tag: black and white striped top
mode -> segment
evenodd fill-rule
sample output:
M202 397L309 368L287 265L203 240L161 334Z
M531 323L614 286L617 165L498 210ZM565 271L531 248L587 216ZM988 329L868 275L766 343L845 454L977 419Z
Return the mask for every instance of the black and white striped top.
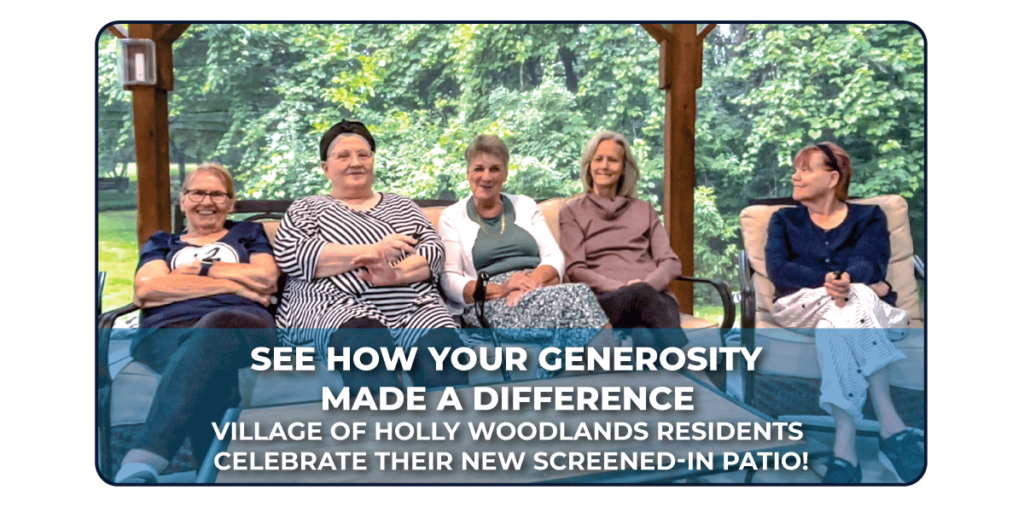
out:
M430 280L391 287L375 287L356 276L355 271L319 278L314 277L321 250L329 243L346 245L373 244L390 234L420 235L415 251L429 262L431 272L435 277L443 271L444 249L440 238L418 206L411 199L384 192L380 202L370 210L355 211L330 196L312 196L295 201L289 208L276 234L274 253L278 264L289 277L277 316L277 327L286 329L282 337L293 345L315 343L319 352L325 352L330 332L357 316L376 319L392 330L398 344L409 347L426 328L457 328Z

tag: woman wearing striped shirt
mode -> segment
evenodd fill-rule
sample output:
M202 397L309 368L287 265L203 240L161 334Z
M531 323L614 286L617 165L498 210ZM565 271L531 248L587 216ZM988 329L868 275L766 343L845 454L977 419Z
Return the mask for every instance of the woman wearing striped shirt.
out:
M288 210L275 237L275 258L289 277L277 320L278 326L285 329L283 339L294 346L313 344L324 360L328 347L375 348L417 346L416 361L410 375L417 384L434 387L467 383L467 374L454 370L449 361L438 372L426 348L459 347L464 345L455 331L456 325L433 285L432 275L442 272L445 250L427 218L411 200L394 194L373 192L375 141L363 123L344 120L329 129L320 142L321 166L332 187L330 194L297 200ZM400 386L399 376L380 365L373 371L341 372L347 387Z

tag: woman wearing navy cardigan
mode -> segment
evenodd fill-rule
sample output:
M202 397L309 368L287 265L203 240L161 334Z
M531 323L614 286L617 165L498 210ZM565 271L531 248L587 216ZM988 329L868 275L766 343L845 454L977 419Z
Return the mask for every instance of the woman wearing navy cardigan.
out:
M767 274L775 286L774 320L783 327L814 333L822 374L820 405L836 420L836 440L824 483L860 483L862 473L856 457L856 422L862 418L861 409L869 394L880 425L880 461L906 483L916 480L924 470L922 437L906 426L891 403L887 365L906 357L889 341L905 335L910 320L905 311L895 308L896 294L884 279L891 250L885 214L877 206L846 203L852 171L849 155L837 145L827 142L803 148L794 158L793 197L800 206L778 210L771 218L766 249Z

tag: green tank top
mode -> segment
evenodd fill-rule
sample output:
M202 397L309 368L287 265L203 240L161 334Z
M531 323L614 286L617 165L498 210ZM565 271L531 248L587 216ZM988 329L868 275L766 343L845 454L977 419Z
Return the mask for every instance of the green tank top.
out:
M515 224L515 211L509 198L503 194L503 213L492 219L481 218L477 213L472 199L467 201L467 210L469 218L480 225L475 244L472 250L473 261L478 273L484 271L492 275L513 271L536 268L540 263L539 246L531 234ZM502 218L506 224L502 232Z

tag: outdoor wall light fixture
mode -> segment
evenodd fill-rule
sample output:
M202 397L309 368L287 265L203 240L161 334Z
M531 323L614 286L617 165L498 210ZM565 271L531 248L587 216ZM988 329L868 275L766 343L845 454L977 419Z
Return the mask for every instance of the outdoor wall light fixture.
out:
M118 40L119 46L119 51L117 59L117 64L120 81L124 87L135 85L156 85L156 45L151 39L141 39L123 38Z

